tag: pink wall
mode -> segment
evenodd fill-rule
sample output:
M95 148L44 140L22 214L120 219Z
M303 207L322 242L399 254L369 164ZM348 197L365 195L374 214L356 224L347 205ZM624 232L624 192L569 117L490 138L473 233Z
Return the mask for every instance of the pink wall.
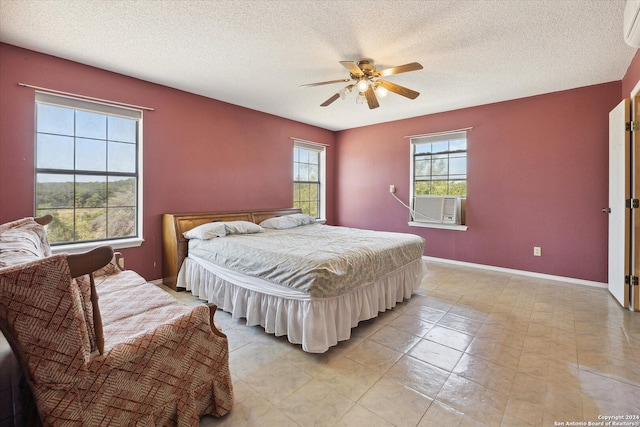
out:
M161 213L213 211L290 207L292 203L292 136L328 144L327 157L328 193L327 214L329 221L333 222L333 199L335 152L335 136L333 132L121 75L0 43L0 223L33 214L34 182L34 90L18 87L17 82L155 108L154 112L144 113L143 177L144 183L144 242L141 247L122 250L128 268L136 270L149 280L161 278Z
M128 266L150 279L161 278L160 215L165 212L273 208L291 205L291 136L331 144L327 152L328 196L327 215L330 223L374 229L410 232L427 238L426 255L450 259L603 282L607 281L607 218L599 210L607 205L607 165L608 113L640 80L640 59L637 54L622 81L349 130L336 133L128 77L0 43L0 223L33 214L33 90L17 87L18 82L156 108L144 116L144 244L139 248L123 250ZM388 184L396 184L398 197L409 201L409 143L405 136L454 129L472 126L469 136L469 157L468 232L408 227L408 211L388 194ZM532 257L533 246L542 246L543 257Z
M425 255L449 259L601 282L607 282L607 216L600 212L608 201L608 114L621 98L621 81L593 86L348 130L337 133L336 220L340 225L414 233L426 238ZM468 135L468 167L467 232L408 227L408 211L389 195L389 184L395 184L398 196L407 203L409 198L409 141L405 136L472 127ZM542 247L542 257L533 257L533 246Z

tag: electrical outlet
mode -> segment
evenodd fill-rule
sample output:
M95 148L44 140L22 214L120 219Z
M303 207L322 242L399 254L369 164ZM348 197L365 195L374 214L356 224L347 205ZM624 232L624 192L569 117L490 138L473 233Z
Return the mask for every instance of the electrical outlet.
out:
M533 250L533 255L536 256L541 256L541 247L534 247Z
M389 188L389 192L391 193L395 193L396 189L395 190L395 185L390 185Z

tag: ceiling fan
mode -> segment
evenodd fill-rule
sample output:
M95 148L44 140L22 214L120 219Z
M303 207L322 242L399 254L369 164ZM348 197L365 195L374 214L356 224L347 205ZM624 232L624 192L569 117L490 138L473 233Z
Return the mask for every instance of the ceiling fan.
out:
M339 61L350 72L350 78L340 79L301 85L300 87L311 87L329 84L352 82L321 104L322 108L328 106L339 98L345 99L347 95L355 89L359 92L355 102L362 104L366 101L370 109L374 109L380 107L376 94L383 98L389 90L390 91L413 100L419 96L419 92L410 89L379 78L396 74L423 69L422 65L416 62L394 67L377 70L372 59L362 59L359 61Z

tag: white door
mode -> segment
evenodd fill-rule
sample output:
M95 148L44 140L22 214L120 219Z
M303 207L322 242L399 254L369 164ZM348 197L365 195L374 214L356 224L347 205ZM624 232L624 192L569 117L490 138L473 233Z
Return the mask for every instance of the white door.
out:
M623 307L629 307L629 286L625 284L625 275L629 275L629 257L628 253L630 232L629 223L629 211L625 206L625 201L630 198L629 179L629 164L630 132L625 131L625 125L630 119L630 100L625 98L609 115L609 190L608 273L608 289Z

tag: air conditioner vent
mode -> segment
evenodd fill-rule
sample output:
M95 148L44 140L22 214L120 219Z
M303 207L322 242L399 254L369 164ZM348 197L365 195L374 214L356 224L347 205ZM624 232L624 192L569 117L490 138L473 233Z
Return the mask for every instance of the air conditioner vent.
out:
M444 198L443 207L443 212L442 221L445 223L457 223L456 213L457 213L456 205L459 199L456 198Z
M413 221L427 223L454 224L461 224L461 214L462 200L460 197L446 196L415 196L413 210Z

